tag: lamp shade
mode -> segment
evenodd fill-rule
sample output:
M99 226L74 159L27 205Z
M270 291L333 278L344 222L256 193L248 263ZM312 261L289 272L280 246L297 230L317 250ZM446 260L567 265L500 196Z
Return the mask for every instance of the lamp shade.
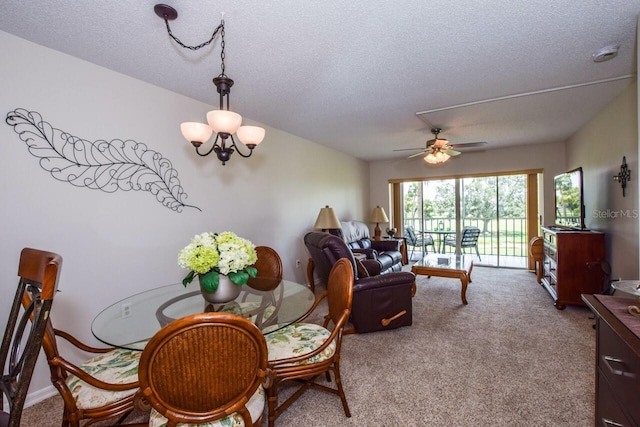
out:
M217 133L223 133L232 134L236 132L241 125L242 121L242 116L234 112L226 110L212 110L207 113L207 120L212 129Z
M314 229L320 229L324 230L329 229L340 229L341 225L333 209L327 205L323 208L321 208L314 226Z
M196 122L185 122L180 125L181 132L185 139L190 142L198 142L203 143L209 140L212 134L212 130L211 127L205 124Z
M260 127L254 126L240 126L237 131L237 135L241 142L246 145L257 145L261 143L264 138L265 134L265 129Z
M379 206L377 206L377 207L373 209L372 214L370 220L370 222L375 223L385 223L389 222L389 220L383 208Z

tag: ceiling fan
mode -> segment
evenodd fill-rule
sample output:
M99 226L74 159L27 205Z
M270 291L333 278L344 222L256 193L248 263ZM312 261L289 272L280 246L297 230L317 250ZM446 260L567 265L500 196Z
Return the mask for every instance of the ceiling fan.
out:
M447 139L439 138L438 135L442 132L441 128L435 127L430 130L434 134L434 138L426 141L426 148L423 149L419 148L399 149L393 150L396 151L422 150L407 157L410 158L421 156L426 154L425 159L428 163L445 163L450 157L459 155L462 153L454 149L454 146L450 145ZM470 142L472 143L457 144L455 148L468 148L475 147L486 144L486 142Z

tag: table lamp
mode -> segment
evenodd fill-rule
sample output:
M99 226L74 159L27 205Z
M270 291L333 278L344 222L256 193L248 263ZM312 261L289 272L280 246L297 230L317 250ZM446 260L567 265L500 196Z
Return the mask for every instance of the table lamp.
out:
M381 230L378 223L388 223L389 220L383 208L378 206L372 210L372 214L370 220L371 223L376 223L376 226L374 230L374 240L381 240Z
M341 229L341 225L333 209L327 205L323 208L321 208L314 226L314 229L320 229L324 232L331 229Z

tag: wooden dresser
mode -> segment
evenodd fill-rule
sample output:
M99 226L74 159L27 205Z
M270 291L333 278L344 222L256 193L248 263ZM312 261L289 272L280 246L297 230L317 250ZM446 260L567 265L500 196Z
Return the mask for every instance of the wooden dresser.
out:
M626 307L631 304L639 304L632 299L601 295L584 295L583 299L596 316L596 360L595 367L596 399L595 426L631 426L640 427L640 405L638 400L640 395L640 319L633 316L626 312Z
M591 231L580 231L550 227L543 227L544 253L541 283L551 295L557 309L564 309L567 304L576 305L584 305L580 294L588 294L601 293L605 284L605 279L601 264L605 259L605 242L603 233Z

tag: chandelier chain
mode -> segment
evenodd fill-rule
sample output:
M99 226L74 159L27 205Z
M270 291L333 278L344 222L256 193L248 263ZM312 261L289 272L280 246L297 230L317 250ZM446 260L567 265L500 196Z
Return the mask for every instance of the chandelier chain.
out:
M221 28L221 72L220 76L225 76L225 45L225 37L224 20L223 20L218 28L222 27Z
M198 50L212 43L219 30L222 30L222 34L224 34L224 20L215 29L209 40L206 41L198 45L193 46L187 45L184 43L177 37L172 33L169 22L165 17L164 19L168 33L173 40L182 47L187 49L194 50ZM224 39L223 41L223 53L224 51Z

